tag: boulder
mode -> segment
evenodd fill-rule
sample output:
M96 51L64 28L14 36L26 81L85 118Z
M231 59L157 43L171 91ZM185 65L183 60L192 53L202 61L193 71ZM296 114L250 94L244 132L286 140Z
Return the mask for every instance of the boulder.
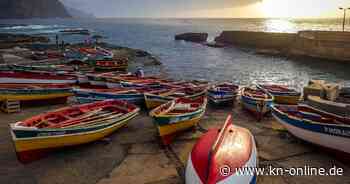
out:
M175 36L175 40L182 40L187 41L200 43L201 42L206 42L208 37L208 33L182 33L184 34L179 34Z

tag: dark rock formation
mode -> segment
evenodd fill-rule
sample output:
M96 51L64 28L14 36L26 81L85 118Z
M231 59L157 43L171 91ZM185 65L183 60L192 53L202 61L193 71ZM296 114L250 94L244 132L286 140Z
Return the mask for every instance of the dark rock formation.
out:
M11 19L34 18L63 18L70 17L69 13L66 10L63 4L58 0L1 0L0 3L0 19Z
M0 48L8 48L16 46L20 46L24 44L39 43L46 43L50 41L47 37L39 36L34 36L22 34L14 34L0 33Z
M206 42L208 37L208 33L182 33L184 34L179 34L175 36L175 40L182 40L187 41L200 43L201 42Z

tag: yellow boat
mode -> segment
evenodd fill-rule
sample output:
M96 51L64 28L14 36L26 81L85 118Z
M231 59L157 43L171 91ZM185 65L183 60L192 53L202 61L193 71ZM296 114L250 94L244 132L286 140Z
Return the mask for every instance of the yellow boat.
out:
M160 136L162 140L164 145L169 145L176 134L180 132L188 129L197 125L201 118L205 113L207 101L206 97L201 97L196 99L180 98L169 102L158 107L150 112L150 116L154 117L154 122L157 127Z
M145 102L147 109L153 109L159 106L177 98L188 98L193 99L206 95L207 89L206 85L205 87L191 87L175 89L171 89L164 91L157 91L150 93L144 93Z
M133 118L138 114L139 110L136 106L126 102L117 100L108 100L104 101L65 108L35 116L24 121L18 122L10 125L12 137L19 162L27 163L39 159L47 154L48 151L59 148L87 143L98 140L108 135L127 124L127 122Z
M25 101L49 100L51 99L66 98L73 95L73 93L71 87L67 85L55 84L0 84L0 101L8 100Z

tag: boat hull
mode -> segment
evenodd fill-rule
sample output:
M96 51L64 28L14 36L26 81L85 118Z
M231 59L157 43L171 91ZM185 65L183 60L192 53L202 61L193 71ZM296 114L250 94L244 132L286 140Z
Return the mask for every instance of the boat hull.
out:
M147 109L153 109L159 106L172 100L173 100L173 98L161 96L160 95L146 94L148 93L144 94L145 102Z
M224 126L220 130L216 128L208 130L197 142L193 147L188 159L185 178L187 184L226 184L238 183L247 184L256 183L256 174L254 170L250 171L246 171L245 169L250 168L252 169L257 167L257 151L254 138L250 132L246 129L236 126L232 124L232 119L229 117L226 121Z
M115 131L120 128L126 125L128 121L135 117L139 113L135 112L129 114L122 118L111 120L107 123L102 125L88 128L76 129L62 129L34 131L28 130L17 130L12 124L11 127L12 131L11 132L17 155L19 160L24 163L30 162L37 159L39 155L43 152L54 149L65 147L78 145L87 143L95 141L107 136Z
M144 96L142 93L128 94L119 94L105 93L101 93L88 91L76 89L74 92L78 101L81 103L87 103L96 101L100 101L108 99L112 99L123 100L127 101L131 103L138 104L143 104L144 102Z
M9 78L3 77L1 78L0 79L0 83L8 83L25 84L72 84L76 83L76 80L64 80L46 79L37 79L19 78Z
M335 150L348 154L350 153L350 127L345 125L344 126L340 125L324 124L308 120L304 120L292 117L287 114L280 111L275 107L272 108L272 113L275 119L279 121L287 130L295 136L301 139L323 147L329 148Z
M261 100L257 100L244 96L242 96L241 99L242 104L245 109L251 112L257 116L262 116L271 111L272 100L265 100L267 101Z
M300 96L292 96L284 95L286 96L282 95L273 95L274 99L274 103L281 104L295 105L298 104L299 100L300 100Z

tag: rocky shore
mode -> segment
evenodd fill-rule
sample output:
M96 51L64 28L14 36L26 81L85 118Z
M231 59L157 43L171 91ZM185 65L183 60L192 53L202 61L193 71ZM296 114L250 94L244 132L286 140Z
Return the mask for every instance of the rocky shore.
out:
M4 34L0 34L0 64L30 64L34 63L47 62L46 60L39 61L35 61L31 59L32 52L37 51L59 51L60 49L55 44L51 44L49 38L42 36L37 36L21 34ZM154 66L162 64L157 58L147 51L114 45L112 44L102 42L97 45L110 49L115 55L128 58L130 62L129 65L140 66ZM82 42L77 44L67 44L66 47L80 47L85 45Z
M260 32L238 31L223 31L214 41L228 45L248 47L253 48L259 53L276 55L278 54L288 56L304 56L324 59L342 61L350 61L350 32L319 31L301 31L297 33L276 33Z

